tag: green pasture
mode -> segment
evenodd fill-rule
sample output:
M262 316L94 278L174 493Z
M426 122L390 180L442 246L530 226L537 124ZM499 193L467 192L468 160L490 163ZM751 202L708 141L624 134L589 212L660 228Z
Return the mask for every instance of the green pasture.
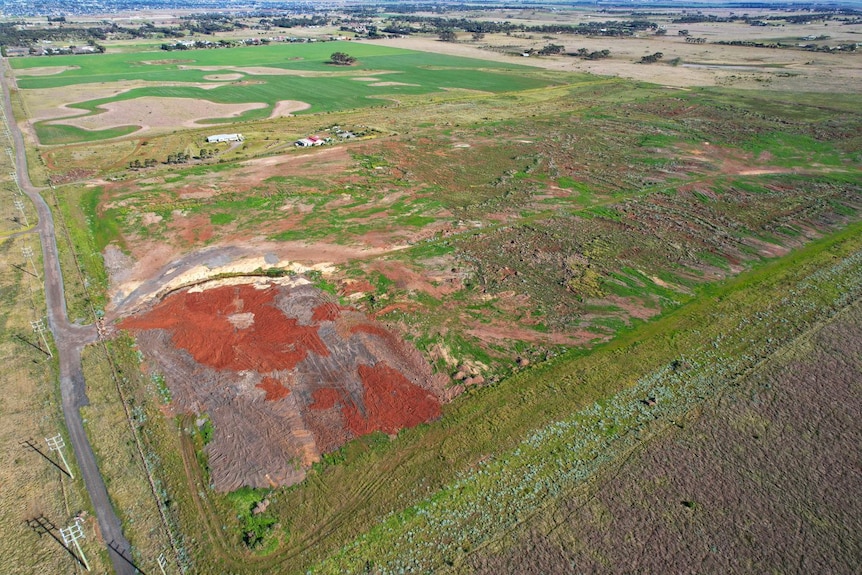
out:
M51 66L70 67L62 73L44 76L19 76L17 85L23 90L59 88L78 84L141 81L153 84L125 92L114 97L76 103L75 107L95 112L98 106L110 102L147 97L191 98L226 104L264 102L267 106L224 121L229 122L263 119L270 115L275 104L282 100L299 100L312 105L305 113L316 113L380 105L397 96L421 95L449 89L479 90L493 93L541 88L554 82L546 75L534 75L528 67L348 42L327 42L311 44L284 44L265 46L203 50L143 52L79 56L35 57L12 60L12 66L19 70ZM120 134L115 131L76 133L39 123L36 128L43 143L65 143L91 140L95 137L114 137ZM347 52L359 60L352 67L340 67L327 64L330 54L337 51ZM293 72L285 75L254 74L237 70L251 67L279 68ZM243 75L237 81L207 81L206 76L226 73ZM210 89L193 86L167 85L174 83L206 83L223 85ZM182 69L187 66L204 67L227 67L221 70ZM373 86L379 82L396 82L400 85Z

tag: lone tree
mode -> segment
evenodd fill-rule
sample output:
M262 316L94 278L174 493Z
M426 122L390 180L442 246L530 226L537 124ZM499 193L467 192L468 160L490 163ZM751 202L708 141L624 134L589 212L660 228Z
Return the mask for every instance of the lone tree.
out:
M561 54L564 50L564 46L560 45L553 44L549 44L544 47L537 53L540 55L548 55Z
M457 36L455 32L450 29L446 29L439 32L438 37L440 41L447 42L453 42L457 41Z
M336 52L331 54L329 63L337 65L342 65L346 66L351 65L356 62L356 58L342 52Z

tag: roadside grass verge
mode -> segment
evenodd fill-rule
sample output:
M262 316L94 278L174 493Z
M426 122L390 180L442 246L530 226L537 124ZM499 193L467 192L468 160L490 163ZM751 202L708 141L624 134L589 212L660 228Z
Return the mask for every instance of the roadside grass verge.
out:
M107 275L100 250L105 247L96 242L105 242L111 239L111 226L116 224L94 213L90 214L86 210L93 207L92 199L94 191L87 192L90 199L82 202L82 188L70 187L45 190L43 196L53 212L59 257L63 273L66 302L70 321L74 323L91 323L103 315L107 299Z
M110 496L131 545L136 565L146 572L156 571L158 555L164 554L171 566L189 567L188 552L178 526L177 502L164 483L163 476L180 457L172 444L164 445L163 435L170 438L175 429L172 420L165 417L165 391L159 374L143 372L139 356L128 337L122 336L109 342L94 344L85 349L82 359L85 378L88 383L89 405L81 409L87 432Z

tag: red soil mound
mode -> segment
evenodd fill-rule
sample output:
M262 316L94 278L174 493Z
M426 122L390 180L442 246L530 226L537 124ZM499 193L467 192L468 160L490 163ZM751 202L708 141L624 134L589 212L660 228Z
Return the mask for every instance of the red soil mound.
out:
M261 389L266 392L265 401L276 401L288 396L290 394L290 390L282 385L279 381L271 377L264 377L261 382L254 386Z
M391 435L404 427L413 427L421 423L433 420L440 416L441 410L439 401L427 391L409 381L398 371L381 362L374 366L360 365L358 370L365 388L364 401L364 415L357 406L351 403L344 406L342 410L349 429L358 435L365 435L378 430Z
M221 370L270 372L281 369L291 370L311 351L322 356L329 355L329 351L319 337L316 326L301 326L295 318L288 318L272 303L278 290L274 288L260 289L248 285L220 287L197 293L186 293L164 299L148 315L125 319L118 325L124 329L166 329L172 333L174 344L190 353L198 362ZM230 317L237 314L253 314L252 323L247 327L237 327L238 322L232 322Z
M316 307L313 311L312 320L316 322L323 321L333 321L339 317L342 311L353 309L348 307L343 307L331 302L328 302Z
M341 294L347 296L355 293L366 292L376 292L376 287L366 280L360 280L358 281L354 281L343 285L340 291Z
M332 408L340 398L338 391L332 388L321 388L313 392L312 397L314 403L310 404L310 409L321 410Z
M174 411L209 415L216 430L206 450L214 487L221 492L245 486L291 485L301 480L314 461L353 438L376 431L390 433L440 417L440 398L445 397L445 377L435 375L417 350L357 310L340 305L328 294L308 284L296 286L221 286L192 293L186 289L172 294L144 315L123 320L118 326L133 331L148 360L159 367L171 389Z

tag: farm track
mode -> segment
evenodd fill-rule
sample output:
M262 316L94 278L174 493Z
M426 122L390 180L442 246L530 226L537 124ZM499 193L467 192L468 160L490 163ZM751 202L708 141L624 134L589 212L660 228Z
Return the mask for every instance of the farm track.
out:
M208 489L197 459L195 446L191 438L181 432L180 437L181 453L190 497L194 502L198 518L207 525L206 531L210 545L208 551L216 555L223 565L241 570L245 568L264 569L274 570L324 541L338 530L342 522L338 517L349 517L361 509L368 498L376 494L388 484L387 480L393 475L400 464L412 457L414 450L392 462L388 467L385 475L358 481L349 502L340 506L338 514L333 514L330 519L320 524L313 535L300 540L290 539L290 548L265 557L236 552L237 548L228 541L224 534L217 512L205 496L201 497L200 493ZM180 420L181 429L193 425L195 419L191 416L182 416ZM317 485L325 486L317 474L311 474L309 479Z

